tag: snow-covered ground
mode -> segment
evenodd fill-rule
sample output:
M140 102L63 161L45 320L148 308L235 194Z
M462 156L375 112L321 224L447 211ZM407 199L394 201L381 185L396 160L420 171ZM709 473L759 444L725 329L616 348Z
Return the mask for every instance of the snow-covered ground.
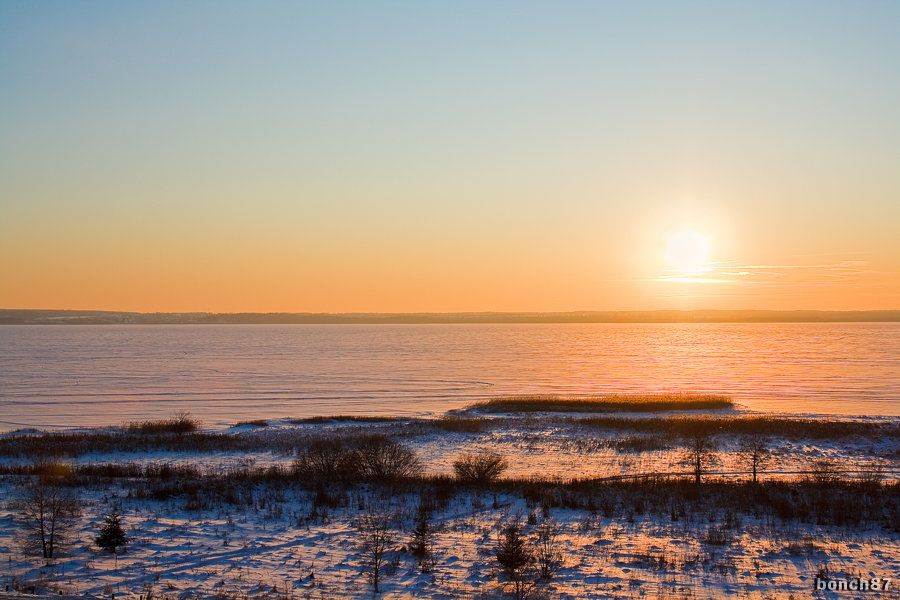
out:
M185 509L184 498L129 498L126 483L113 483L79 490L84 509L69 550L49 563L24 552L14 516L15 479L6 476L0 488L0 551L6 554L0 587L35 587L46 591L124 597L315 598L371 598L374 592L366 574L356 521L373 505L395 516L391 531L394 540L381 583L381 598L496 598L509 591L494 554L501 530L515 519L521 522L525 536L531 540L540 524L550 518L559 525L562 560L553 578L536 582L527 592L534 598L711 598L900 597L895 588L874 592L814 592L814 576L826 568L832 577L900 578L900 535L876 522L856 527L831 527L739 512L726 518L724 512L688 512L675 520L670 514L606 514L598 510L549 508L512 492L459 491L433 511L435 569L424 574L407 549L420 497L407 491L390 497L383 488L364 486L348 489L344 502L333 508L313 505L311 493L300 488L257 485L252 503L240 508L223 504L197 511ZM452 462L460 453L488 449L505 455L511 463L505 476L567 478L684 471L677 446L639 453L618 453L606 433L573 427L557 420L528 418L518 427L512 425L479 433L452 433L428 431L400 438L420 456L429 473L452 473ZM892 480L898 454L896 442L856 437L848 442L774 439L778 460L766 478L789 477L815 460L827 458L848 471L863 470L877 460ZM154 452L80 455L72 463L179 463L220 470L290 464L293 457L270 452L201 454ZM120 507L130 541L127 551L114 558L92 544L106 515L114 505ZM732 459L736 440L724 438L715 471L729 473L741 470ZM351 425L300 426L311 433ZM291 425L279 421L266 430L274 435ZM710 527L723 536L711 544ZM391 424L367 426L391 431ZM5 463L21 463L23 459L3 459Z

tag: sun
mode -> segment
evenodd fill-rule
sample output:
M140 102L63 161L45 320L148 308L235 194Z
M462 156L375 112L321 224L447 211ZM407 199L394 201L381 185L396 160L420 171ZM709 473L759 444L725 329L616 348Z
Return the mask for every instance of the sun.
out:
M685 229L671 235L668 239L664 256L667 262L676 269L682 271L694 271L702 269L707 257L710 246L709 239L704 235L692 229Z

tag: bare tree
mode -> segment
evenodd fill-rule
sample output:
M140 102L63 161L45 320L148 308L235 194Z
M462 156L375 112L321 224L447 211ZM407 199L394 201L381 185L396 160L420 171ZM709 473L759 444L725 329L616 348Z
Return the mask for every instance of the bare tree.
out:
M527 567L533 562L533 556L526 544L525 540L521 535L519 522L515 521L506 526L501 533L495 553L498 562L509 580L513 585L516 600L521 600L524 596L526 589L526 583Z
M386 554L394 542L391 527L391 515L386 511L370 508L359 517L357 526L360 534L360 546L364 553L366 565L372 579L375 593L379 593L379 585L382 567L386 558Z
M79 499L72 487L65 485L71 473L69 468L56 462L36 463L34 467L35 475L18 491L19 518L23 526L26 545L39 550L45 559L53 559L75 524L80 513Z
M500 454L489 451L485 451L478 453L465 453L459 456L453 465L457 478L462 481L474 483L487 483L498 477L505 470L509 467L508 461Z
M770 441L767 436L751 436L742 438L736 454L738 461L746 467L752 476L752 482L755 484L758 480L758 475L771 461L773 457L769 447Z
M540 570L542 579L550 579L559 567L562 560L562 554L559 545L558 537L559 535L559 527L554 520L547 518L538 526L536 538L536 557Z
M695 478L695 483L700 483L702 475L709 469L713 462L717 444L714 437L709 432L697 430L684 438L684 449L682 455L682 462L689 465Z

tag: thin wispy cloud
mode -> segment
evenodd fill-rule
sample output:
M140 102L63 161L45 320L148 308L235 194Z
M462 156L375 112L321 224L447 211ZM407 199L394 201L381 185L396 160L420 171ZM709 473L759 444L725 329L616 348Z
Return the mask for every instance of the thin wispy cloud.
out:
M635 279L631 281L675 283L689 285L705 284L706 290L685 291L689 296L722 295L728 287L735 286L734 293L739 296L746 296L754 290L765 290L800 288L867 287L878 287L886 279L899 278L896 273L868 268L872 261L855 258L840 261L809 264L793 264L786 261L777 263L755 263L738 259L723 261L708 262L688 270L665 269L654 279Z

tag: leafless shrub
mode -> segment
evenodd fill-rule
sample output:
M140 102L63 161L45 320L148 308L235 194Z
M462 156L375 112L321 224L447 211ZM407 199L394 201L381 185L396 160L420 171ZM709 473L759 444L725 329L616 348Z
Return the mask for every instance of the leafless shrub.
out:
M297 474L308 479L383 481L394 480L420 474L423 468L415 453L403 444L383 434L367 433L348 437L339 435L321 436L313 439L301 448L294 462L294 469Z
M360 437L356 447L347 457L347 462L344 467L357 478L367 481L381 481L392 480L420 474L423 470L423 466L413 451L401 443L384 435L378 434L373 434Z
M813 555L821 549L812 539L805 539L802 541L792 541L784 546L783 551L792 556L806 556Z
M559 526L551 519L545 519L538 527L536 534L535 545L535 555L542 579L550 579L561 565L562 559L562 554L559 542Z
M820 485L833 485L844 481L845 477L833 460L827 459L811 460L806 476L809 482Z
M874 460L867 465L857 474L857 479L860 485L869 488L877 488L881 485L886 474L886 466L883 460Z
M725 527L719 526L710 526L707 531L704 541L708 544L713 545L728 545L731 541L731 535Z
M336 437L321 437L312 440L300 450L294 462L294 469L300 476L313 479L330 478L336 478L342 474L342 463L346 461L346 448L341 439Z
M489 451L484 451L477 453L465 453L459 456L453 464L454 471L459 480L470 483L487 483L495 479L510 466L508 462L501 454Z

